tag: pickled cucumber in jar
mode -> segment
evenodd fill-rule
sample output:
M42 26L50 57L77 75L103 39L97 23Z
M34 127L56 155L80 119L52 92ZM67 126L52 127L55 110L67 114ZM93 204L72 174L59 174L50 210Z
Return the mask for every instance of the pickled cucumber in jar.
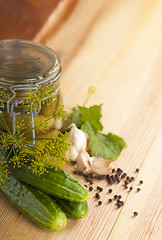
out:
M14 40L6 40L0 41L0 90L6 91L9 96L8 109L7 108L7 101L2 98L3 105L0 109L5 122L0 121L0 129L4 131L8 128L12 133L15 127L23 120L26 129L22 131L27 132L27 136L31 136L31 128L34 127L35 137L50 137L56 136L58 131L62 125L61 119L54 118L55 112L60 104L62 104L62 97L60 97L59 81L61 73L60 61L57 55L53 50L42 44L24 40ZM31 90L35 91L39 89L41 93L42 88L46 89L48 87L53 88L52 98L47 96L47 101L40 101L40 109L35 114L34 109L31 115L35 117L33 119L30 114L26 112L25 104L23 104L28 94ZM47 132L42 133L37 127L38 121L43 121L48 123L48 128ZM33 99L32 105L35 104Z

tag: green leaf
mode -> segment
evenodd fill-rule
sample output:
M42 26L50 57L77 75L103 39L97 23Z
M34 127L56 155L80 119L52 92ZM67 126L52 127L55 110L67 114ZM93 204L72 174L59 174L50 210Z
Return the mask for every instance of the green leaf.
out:
M70 119L71 123L75 123L78 128L80 128L82 123L81 122L80 115L81 117L81 111L75 107L72 109L73 111L70 117Z
M92 126L87 122L80 128L84 131L88 132L90 136L89 144L90 152L91 156L99 156L109 160L113 160L117 159L123 149L127 146L124 140L116 135L111 133L107 134L107 135L97 132L95 132Z
M73 112L71 116L71 123L75 123L78 128L80 128L82 124L83 124L88 121L96 130L102 131L103 127L103 126L100 121L101 116L102 118L101 110L102 104L98 105L95 105L88 108L84 107L77 106L79 107L77 108L73 108Z
M82 123L81 130L88 133L97 133L96 127L95 129L87 120L83 125Z

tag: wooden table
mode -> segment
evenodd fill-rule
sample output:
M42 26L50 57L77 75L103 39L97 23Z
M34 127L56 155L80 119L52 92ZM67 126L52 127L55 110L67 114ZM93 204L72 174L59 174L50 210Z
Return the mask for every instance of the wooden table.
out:
M162 100L162 73L161 69L162 63L162 0L80 0L67 19L46 38L38 36L34 39L43 42L57 51L61 58L63 69L61 81L61 86L66 110L70 112L73 106L85 104L88 88L92 85L96 87L96 92L88 98L86 106L103 103L103 112L102 122L104 126L103 133L112 132L124 138L128 146L117 160L112 163L112 167L116 168L120 167L130 176L134 176L135 180L131 184L134 190L123 189L122 183L111 186L104 180L96 180L93 186L94 190L90 194L90 199L88 200L89 210L88 214L85 218L80 220L68 219L67 227L59 232L52 232L41 229L29 221L20 214L0 195L0 240L103 240L147 240L162 240L161 221L161 168L162 152L161 148L162 138L162 110L161 106ZM107 204L108 198L113 198L114 194L121 195L125 203L122 208L116 209L115 202ZM102 206L98 206L94 196L98 185L105 189L101 193ZM65 168L70 172L74 171L74 166L69 166ZM114 190L111 194L107 192L110 187ZM138 217L133 216L134 211L138 211ZM85 180L81 177L77 178L85 184ZM134 173L136 168L140 169L138 173ZM139 185L139 180L143 180L143 184ZM141 191L137 192L139 186Z

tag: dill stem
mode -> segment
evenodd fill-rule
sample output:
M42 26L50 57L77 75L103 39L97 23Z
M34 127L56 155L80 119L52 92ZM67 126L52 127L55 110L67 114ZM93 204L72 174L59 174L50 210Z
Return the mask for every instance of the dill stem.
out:
M11 132L3 116L3 114L0 114L0 116L2 120L0 120L3 125L9 134L11 134Z
M35 129L40 125L38 123L37 125L32 128L31 128L24 132L24 134L25 134ZM53 116L47 119L42 121L42 122L46 122L55 117L56 116ZM35 139L36 139L36 138L35 137Z
M10 156L11 152L12 152L12 148L11 148L6 158L5 159L6 162ZM3 155L5 155L5 154L8 150L7 148L5 152Z

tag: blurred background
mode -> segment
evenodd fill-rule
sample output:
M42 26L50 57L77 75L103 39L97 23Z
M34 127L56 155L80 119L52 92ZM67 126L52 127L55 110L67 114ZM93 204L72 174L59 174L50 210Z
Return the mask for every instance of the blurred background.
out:
M62 9L63 13L64 6L68 12L68 10L69 5L72 8L74 4L78 1L56 0L0 0L0 40L7 39L17 39L17 38L21 39L32 40L41 29L47 21L48 21L51 14L56 14L57 10L58 9ZM52 20L51 18L51 24L54 24ZM64 14L64 18L65 16L67 14Z

